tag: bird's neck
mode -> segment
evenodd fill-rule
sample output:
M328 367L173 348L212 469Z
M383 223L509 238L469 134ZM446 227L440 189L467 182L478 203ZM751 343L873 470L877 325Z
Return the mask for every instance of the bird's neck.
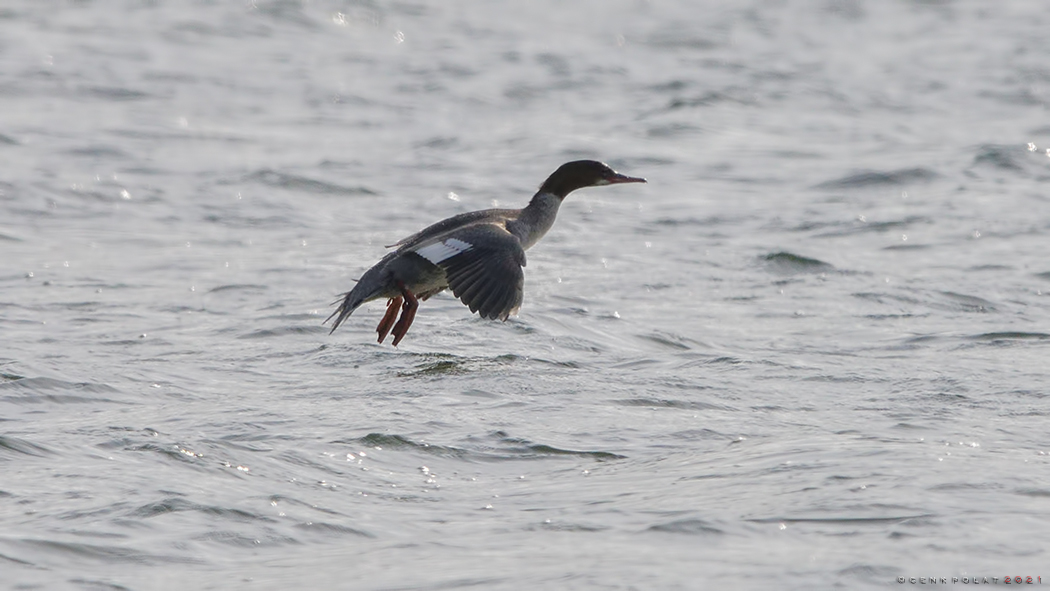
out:
M522 209L519 218L507 226L520 240L524 249L528 249L547 233L555 221L562 199L555 195L542 191L537 193L526 207Z

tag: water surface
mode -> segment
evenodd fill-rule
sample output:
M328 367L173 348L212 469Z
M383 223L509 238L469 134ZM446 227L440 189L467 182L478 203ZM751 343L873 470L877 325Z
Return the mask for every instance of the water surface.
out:
M513 589L880 588L905 577L1050 576L1050 439L1047 435L1050 265L1047 261L1050 11L1040 2L806 0L741 2L399 3L258 1L214 4L12 2L0 11L0 569L11 589ZM395 241L442 217L479 208L520 206L559 163L577 158L598 158L650 184L583 190L569 197L552 232L530 252L522 314L505 323L480 320L447 294L429 300L399 348L374 343L382 302L365 306L332 336L322 324L333 300Z

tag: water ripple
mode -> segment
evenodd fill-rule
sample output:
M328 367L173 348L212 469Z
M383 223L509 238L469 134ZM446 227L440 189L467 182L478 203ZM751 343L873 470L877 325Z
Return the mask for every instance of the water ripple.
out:
M927 183L941 176L932 170L924 168L909 168L892 171L865 171L856 173L836 179L825 181L814 186L815 189L831 189L835 190L864 188L890 185L895 186L919 183Z
M488 461L531 460L562 456L572 456L600 461L623 459L625 456L610 452L569 450L512 437L501 431L496 431L483 439L471 438L467 441L472 448L463 447L443 446L426 443L418 443L402 435L392 434L372 433L354 441L370 447L381 447L385 449L396 449L415 450L437 455L455 457L471 461Z
M244 180L248 182L256 182L268 186L294 192L304 192L327 195L377 195L376 192L364 186L346 186L317 180L302 176L278 172L268 169L264 169L245 176Z

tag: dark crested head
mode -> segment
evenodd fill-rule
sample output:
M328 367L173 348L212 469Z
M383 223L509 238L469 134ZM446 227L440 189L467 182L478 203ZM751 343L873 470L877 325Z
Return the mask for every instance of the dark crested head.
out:
M608 184L647 182L644 178L627 176L617 173L605 164L597 161L589 160L580 160L566 163L559 167L541 186L539 190L563 198L573 191L584 187L610 185Z

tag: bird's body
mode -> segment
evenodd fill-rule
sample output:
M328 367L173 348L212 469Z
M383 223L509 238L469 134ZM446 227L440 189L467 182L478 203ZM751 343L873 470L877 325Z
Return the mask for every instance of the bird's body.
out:
M523 300L525 252L547 233L555 221L560 204L567 194L579 188L609 184L641 182L645 179L618 174L602 163L586 160L567 163L550 176L526 207L521 209L491 209L459 214L432 225L392 245L393 250L365 273L354 288L343 296L339 307L328 319L335 318L332 332L363 303L380 298L388 298L387 312L377 328L380 344L392 330L395 346L401 341L413 321L419 300L425 300L447 288L474 312L486 318L506 320L509 315L516 313ZM394 324L399 307L402 311L401 318Z

